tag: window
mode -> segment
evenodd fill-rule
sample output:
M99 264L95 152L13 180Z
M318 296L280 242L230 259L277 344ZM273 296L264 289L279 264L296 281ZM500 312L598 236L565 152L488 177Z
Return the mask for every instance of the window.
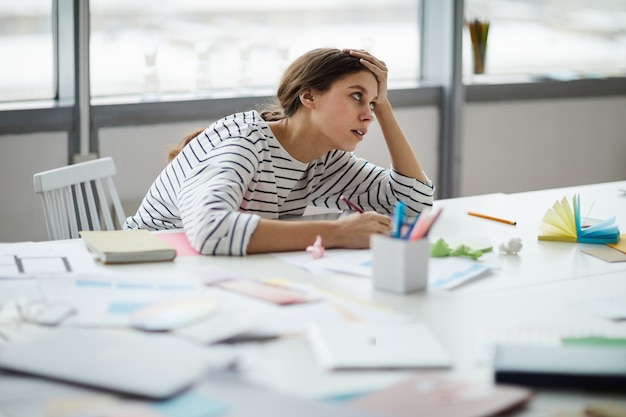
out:
M468 20L488 20L490 24L487 45L485 73L491 75L502 75L525 74L556 79L588 78L626 74L626 0L466 0L465 12ZM472 72L472 57L469 33L466 27L464 39L464 74Z
M29 100L52 99L55 94L53 84L53 61L52 10L52 2L48 0L21 0L16 2L10 1L0 2L0 55L2 59L0 66L0 102Z
M209 97L232 96L248 96L272 94L286 65L307 50L321 46L363 48L376 54L390 66L390 87L416 86L419 75L419 0L356 0L301 2L290 0L231 0L224 2L197 0L164 0L157 3L149 0L91 0L91 31L90 72L92 97L131 95L150 101L164 95L199 94Z
M90 84L92 97L114 103L137 100L152 101L162 97L174 101L190 98L247 97L272 94L284 67L301 53L318 46L367 48L386 62L390 69L390 88L415 88L420 81L420 0L319 0L311 3L286 0L231 0L224 2L200 0L164 0L157 2L146 0L84 0L90 5ZM506 79L561 79L624 76L626 72L626 0L465 0L466 17L490 20L485 72L495 83L507 83ZM0 1L0 56L4 57L0 70L0 102L43 100L55 99L56 93L52 10L55 0ZM465 76L472 74L472 54L467 27L464 31L463 62Z

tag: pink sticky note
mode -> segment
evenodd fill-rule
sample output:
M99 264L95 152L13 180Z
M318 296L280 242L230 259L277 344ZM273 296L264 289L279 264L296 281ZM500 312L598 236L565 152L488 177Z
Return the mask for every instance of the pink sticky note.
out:
M186 235L184 232L175 232L173 233L155 233L154 235L166 243L167 243L176 249L177 256L193 256L201 254L193 248L190 244Z

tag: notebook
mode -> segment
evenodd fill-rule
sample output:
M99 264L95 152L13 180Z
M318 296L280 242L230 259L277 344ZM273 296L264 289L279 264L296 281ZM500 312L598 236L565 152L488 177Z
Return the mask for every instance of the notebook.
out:
M516 384L538 387L549 387L563 389L595 390L617 392L626 392L626 349L594 345L574 345L558 347L548 346L508 346L504 345L496 347L494 358L494 378L496 382Z
M95 254L99 261L103 263L126 263L137 262L170 261L176 257L176 249L146 230L116 230L114 231L81 231L79 234L91 252Z
M428 327L421 323L344 323L336 324L326 323L322 324L310 323L307 329L307 336L319 365L327 370L370 368L438 368L451 366L451 361L447 353Z
M182 391L200 377L208 363L208 357L203 348L185 340L161 334L153 334L125 331L85 329L63 327L41 330L0 347L0 368L82 385L150 398L163 399Z

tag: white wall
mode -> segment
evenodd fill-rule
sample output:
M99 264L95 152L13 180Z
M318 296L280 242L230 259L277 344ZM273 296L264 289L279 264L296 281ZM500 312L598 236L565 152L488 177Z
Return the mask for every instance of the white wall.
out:
M120 127L101 129L98 133L100 147L98 152L102 156L111 156L115 160L117 171L115 182L120 198L125 206L130 205L126 210L128 215L135 210L152 182L167 164L167 154L170 147L177 145L183 137L195 129L204 127L208 122L197 122L127 127Z
M495 192L518 192L626 179L626 97L506 102L467 105L463 114L463 140L460 190L462 195L471 195Z
M462 196L494 192L512 192L626 179L626 97L505 102L466 105L463 122L462 175L460 187ZM33 192L32 175L37 172L66 164L67 136L59 133L39 133L37 134L0 136L0 164L3 174L0 180L0 193L3 197L0 206L0 241L45 240L47 236L40 199ZM99 135L101 156L111 156L115 159L118 171L115 181L122 200L128 203L129 215L166 162L167 149L191 130L206 126L208 120L199 122L101 129ZM437 183L437 146L439 123L437 110L433 107L397 109L398 118L429 176ZM383 166L390 165L378 126L372 128L356 152Z
M34 193L33 175L38 172L58 167L67 164L68 139L66 133L47 133L43 133L0 136L0 199L0 242L23 241L31 240L35 241L47 239L47 234L41 200L39 196Z

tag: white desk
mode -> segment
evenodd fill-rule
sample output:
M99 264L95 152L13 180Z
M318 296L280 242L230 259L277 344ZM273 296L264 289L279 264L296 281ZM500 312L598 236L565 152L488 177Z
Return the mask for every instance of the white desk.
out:
M453 374L485 383L492 379L488 345L495 341L510 341L514 339L547 343L564 335L592 332L626 335L626 323L603 319L573 306L575 302L619 295L626 296L626 263L608 263L580 251L594 245L538 241L536 237L543 216L548 208L564 196L570 200L575 193L580 193L583 215L594 203L589 217L602 218L616 216L622 233L626 233L626 194L618 190L626 188L626 181L610 183L506 195L494 194L436 201L435 206L444 209L430 236L481 236L490 238L496 251L500 243L512 237L521 237L524 247L518 255L500 255L503 267L451 291L441 292L423 292L403 296L374 290L370 279L331 272L311 272L283 262L273 255L256 255L240 258L194 256L177 258L174 262L101 267L101 271L109 271L165 277L175 280L197 280L204 270L214 267L225 268L258 279L284 278L388 307L427 323L454 358ZM406 376L410 372L351 372L327 373L318 369L305 338L286 338L264 343L233 346L249 359L247 378L278 391L301 397L316 398L383 387ZM512 414L518 416L542 415L534 412L549 410L555 404L568 404L566 410L579 410L589 398L617 400L626 408L626 400L613 396L590 395L577 392L553 392L541 390L535 396L528 410ZM14 375L0 374L0 393L4 387L13 387L12 394L0 394L0 415L13 416L14 410L19 410L20 390L14 387L23 383L25 391L37 389ZM467 215L466 211L475 211L517 221L517 227ZM56 392L53 384L46 382L41 394L33 397L35 401L45 401Z
M583 249L595 246L589 244L570 244L559 242L537 241L537 235L544 213L558 200L565 196L571 204L573 194L579 193L581 197L581 214L585 217L591 207L590 217L602 219L617 216L616 222L620 227L621 233L626 233L626 195L618 190L624 188L625 182L611 183L505 195L492 195L443 200L435 203L444 208L441 220L435 225L431 234L444 236L461 234L480 236L490 236L495 246L511 237L518 236L522 238L524 246L518 257L503 257L503 268L501 273L493 272L499 279L483 280L467 287L463 292L486 291L552 282L613 272L626 269L626 263L608 263L580 252ZM465 211L475 211L517 221L517 227L465 215Z

